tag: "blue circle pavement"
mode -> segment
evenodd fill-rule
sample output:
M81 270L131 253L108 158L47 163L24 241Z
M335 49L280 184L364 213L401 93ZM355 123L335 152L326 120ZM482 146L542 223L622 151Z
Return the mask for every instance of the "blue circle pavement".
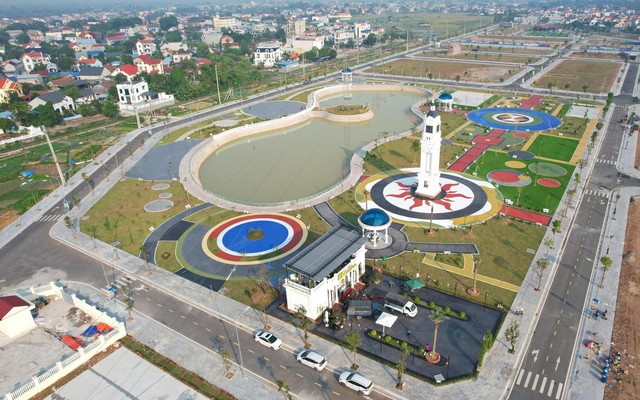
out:
M244 253L248 255L271 251L277 246L282 247L290 234L285 225L276 221L266 220L252 220L237 224L228 229L223 235L221 239L224 246L230 250L239 253ZM251 229L258 229L263 232L263 237L256 240L252 240L247 237Z
M473 111L468 114L468 119L472 122L479 125L496 129L530 131L543 131L552 129L557 127L561 124L561 120L551 115L539 111L516 108L488 108Z

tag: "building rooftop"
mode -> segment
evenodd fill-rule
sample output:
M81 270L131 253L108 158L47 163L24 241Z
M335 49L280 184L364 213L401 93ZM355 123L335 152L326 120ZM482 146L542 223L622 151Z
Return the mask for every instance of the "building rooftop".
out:
M288 270L296 272L309 277L315 281L319 282L328 276L348 259L359 249L366 243L366 238L362 237L359 232L343 226L340 226L333 229L314 242L288 261L285 265Z

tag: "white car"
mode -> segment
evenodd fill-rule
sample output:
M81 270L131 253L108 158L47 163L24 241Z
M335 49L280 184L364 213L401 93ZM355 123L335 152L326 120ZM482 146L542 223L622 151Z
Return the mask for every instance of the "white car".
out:
M258 330L254 335L254 340L259 343L274 350L278 350L282 346L283 342L271 333L263 330Z
M373 388L373 382L356 372L350 371L345 371L339 376L339 380L340 384L358 392L363 395L369 395Z
M314 351L310 350L304 350L297 355L297 361L302 364L306 365L317 370L317 371L321 371L326 367L327 361L325 357Z

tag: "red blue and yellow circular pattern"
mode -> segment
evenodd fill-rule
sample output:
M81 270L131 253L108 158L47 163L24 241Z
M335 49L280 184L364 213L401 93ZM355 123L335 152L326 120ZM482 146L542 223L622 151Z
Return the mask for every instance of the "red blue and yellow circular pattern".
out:
M255 214L245 215L229 219L212 228L203 238L202 247L204 252L210 257L223 263L239 265L252 265L272 261L286 256L300 247L307 238L307 230L304 224L298 219L285 214L270 213L268 214ZM251 232L260 232L255 238L249 239Z

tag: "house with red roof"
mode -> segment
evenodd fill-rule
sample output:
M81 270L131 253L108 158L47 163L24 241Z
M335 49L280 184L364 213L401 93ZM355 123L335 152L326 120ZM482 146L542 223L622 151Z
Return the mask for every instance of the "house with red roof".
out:
M147 55L141 55L133 60L133 64L137 67L140 72L146 72L150 74L164 74L164 66L161 59L154 59Z
M5 78L0 78L0 103L8 102L10 97L11 93L15 93L19 96L23 95L22 85L9 79Z
M22 55L21 60L27 73L31 73L34 69L37 64L41 64L45 65L45 66L51 62L50 56L44 54L41 52L27 52Z
M129 64L125 64L116 68L110 75L115 77L115 76L119 74L122 74L126 76L129 81L131 81L139 72L137 67L133 65Z
M10 338L13 338L27 332L36 327L36 324L30 311L35 308L34 304L17 295L6 296L0 297L0 332Z
M95 67L103 67L103 66L102 62L98 59L94 58L81 57L78 61L78 68L81 69L86 66Z

